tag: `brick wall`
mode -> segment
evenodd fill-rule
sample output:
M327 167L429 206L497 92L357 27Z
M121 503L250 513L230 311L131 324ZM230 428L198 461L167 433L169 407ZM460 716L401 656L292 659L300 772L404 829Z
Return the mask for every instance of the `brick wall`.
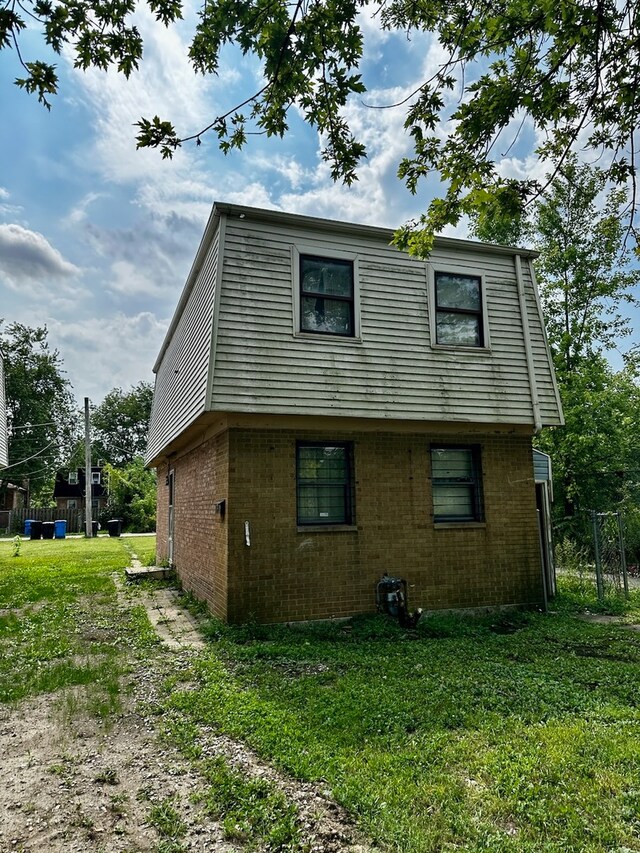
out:
M158 564L162 563L168 559L168 515L169 511L168 506L169 491L167 483L167 479L169 471L169 465L166 463L157 467L157 501L156 524L156 560Z
M221 619L226 619L227 579L227 524L215 512L215 503L228 498L228 433L208 440L192 451L158 468L157 556L159 560L168 558L168 509L169 491L166 480L170 467L174 470L174 563L183 586L198 598L207 602L212 612Z
M346 616L375 610L375 585L384 572L407 579L410 608L420 606L428 610L540 603L543 598L530 438L520 434L440 435L261 429L233 429L174 460L176 501L174 561L184 586L206 602L217 616L234 621L292 621ZM296 440L352 441L354 446L355 529L296 528ZM481 445L485 515L484 525L439 527L433 523L430 481L430 443L473 443ZM158 556L167 555L167 468L158 469ZM223 498L228 500L224 522L214 512L214 502ZM250 546L245 542L245 520L250 526Z
M486 525L442 529L433 525L430 483L430 441L452 444L452 436L288 431L232 430L230 434L229 591L229 620L285 621L337 617L374 610L374 587L384 572L407 578L410 606L428 609L467 608L541 602L542 596L540 561L530 438L520 435L454 436L454 442L481 444ZM295 447L296 439L350 441L354 443L356 530L296 529ZM244 544L244 521L251 523L251 546Z

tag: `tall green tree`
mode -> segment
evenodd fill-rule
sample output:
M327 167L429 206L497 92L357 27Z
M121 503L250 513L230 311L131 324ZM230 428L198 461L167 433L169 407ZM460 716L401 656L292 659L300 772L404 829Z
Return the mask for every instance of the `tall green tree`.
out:
M109 494L106 514L110 517L123 519L123 528L137 532L150 532L155 530L156 518L156 474L154 470L145 469L142 457L137 457L123 467L117 468L110 465L105 466Z
M103 459L116 467L125 467L138 457L143 457L146 449L149 422L153 397L153 386L143 380L126 392L119 388L115 388L108 392L101 404L92 413L91 418L93 435L93 457Z
M587 509L609 510L622 500L621 486L640 465L640 445L634 424L640 419L639 373L632 359L624 370L613 371L605 355L618 347L631 330L629 310L635 303L640 271L632 265L629 251L625 248L627 192L619 188L608 188L605 171L581 164L571 155L551 182L547 196L536 204L528 221L509 223L478 217L473 226L476 236L498 242L517 242L518 237L532 241L540 254L535 264L548 338L554 361L566 422L565 427L543 430L536 440L537 445L552 456L556 489L556 515L570 533L577 534L585 523Z
M311 3L300 0L219 0L203 3L189 53L196 72L216 75L223 47L232 43L261 62L260 86L211 120L208 125L185 137L165 118L140 119L137 145L158 147L166 158L188 139L199 143L211 131L224 151L244 146L252 132L281 136L289 130L289 115L295 111L320 132L325 144L323 153L335 180L354 181L367 149L348 122L346 107L353 97L361 100L366 87L360 72L364 48L359 19L362 10L383 29L404 34L431 33L442 51L443 61L396 108L405 109L405 127L413 143L413 153L399 164L399 175L414 192L427 175L437 173L446 186L443 196L434 200L420 219L397 232L398 245L420 255L429 252L434 234L468 214L479 213L504 222L516 219L546 189L536 179L503 177L495 164L517 142L523 126L541 140L536 150L542 160L559 170L573 148L592 150L607 163L606 178L622 186L635 181L640 87L640 11L635 0L505 0L475 4L467 0L375 0L319 0ZM22 30L39 22L45 44L55 52L68 51L79 68L114 66L127 76L141 63L143 40L133 20L136 4L130 0L107 4L89 0L9 0L0 10L0 48L15 48L25 73L16 82L48 106L59 85L55 64L19 46ZM167 26L181 17L181 0L148 0L149 9Z
M63 363L58 351L49 347L47 326L33 328L17 323L5 324L0 320L0 353L4 364L9 436L9 469L2 473L3 489L8 481L19 484L27 482L32 502L47 503L52 494L52 484L56 470L66 459L77 437L78 417L69 381L64 375Z
M627 192L623 189L607 189L607 174L601 169L580 164L571 156L552 182L547 197L535 206L532 227L535 245L540 252L536 267L545 314L547 332L554 356L556 371L562 377L582 371L584 360L604 351L615 349L630 332L629 308L637 304L635 289L640 282L640 271L631 264L632 259L625 245Z
M531 241L541 254L535 263L548 338L554 361L566 422L565 427L543 430L536 440L537 446L552 456L556 491L556 520L576 536L588 521L586 510L609 510L623 502L631 510L640 493L630 487L632 482L640 477L640 442L635 425L640 421L639 358L629 357L625 369L613 371L605 356L620 345L631 330L629 311L636 304L640 273L625 246L627 191L607 186L606 171L579 163L572 154L551 181L546 197L536 203L528 219L509 222L487 216L476 216L471 229L478 238L503 244Z

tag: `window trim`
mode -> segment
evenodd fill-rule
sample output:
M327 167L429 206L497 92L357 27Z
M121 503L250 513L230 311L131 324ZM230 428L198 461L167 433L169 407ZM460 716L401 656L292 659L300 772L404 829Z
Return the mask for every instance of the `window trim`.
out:
M297 440L295 448L295 461L296 469L295 473L296 493L296 526L300 529L307 530L311 528L334 529L354 529L355 525L354 462L353 458L354 452L353 442L347 441L333 441L328 440ZM324 448L329 447L340 447L345 449L346 472L345 495L345 516L343 521L314 519L309 521L301 520L299 510L299 489L302 484L300 478L300 459L299 450L306 447Z
M491 350L488 318L485 275L481 270L448 263L437 264L429 263L428 268L429 321L431 345L432 349L440 349L460 351L467 353L485 353ZM481 306L480 311L460 309L439 309L437 303L436 278L440 275L455 275L476 278L480 280L480 288ZM448 310L452 313L480 315L480 325L481 345L477 346L468 344L441 343L437 341L437 315L439 310Z
M74 510L78 509L78 500L76 499L67 499L66 504L67 511L68 510Z
M68 478L67 478L69 486L70 485L78 485L79 481L78 473L70 471L68 474Z
M304 244L292 245L292 274L293 336L297 338L334 341L346 343L361 342L360 305L360 287L359 256L355 253L316 246ZM309 257L321 259L351 262L353 273L353 292L351 301L352 307L352 335L347 335L323 331L303 330L301 326L301 303L302 299L301 264L302 257ZM335 297L340 301L347 301L340 297Z
M101 473L99 472L92 472L91 475L91 484L94 485L100 485L101 483Z
M485 525L485 514L482 461L482 448L480 444L458 444L432 443L429 448L432 513L434 526L451 525L455 526L462 525ZM460 483L462 478L435 478L433 470L433 452L439 450L464 450L471 451L472 469L473 476L470 483L472 490L471 497L473 509L472 517L436 514L435 501L435 491L438 485L447 485L453 483Z

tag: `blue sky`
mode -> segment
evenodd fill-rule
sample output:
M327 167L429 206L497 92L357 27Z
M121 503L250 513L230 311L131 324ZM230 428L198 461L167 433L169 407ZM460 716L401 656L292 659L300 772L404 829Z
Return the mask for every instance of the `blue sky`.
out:
M151 370L214 201L218 200L393 227L420 213L439 188L435 181L424 186L414 198L395 177L399 160L410 152L410 141L402 127L404 109L371 110L356 99L348 110L352 125L368 146L369 158L359 171L360 180L351 188L332 184L327 165L321 162L319 136L293 115L291 134L283 141L252 137L246 149L225 156L217 148L214 136L204 137L202 147L185 147L169 162L153 151L136 151L134 122L142 115L172 119L181 135L193 133L260 87L257 64L230 49L223 56L218 79L195 76L186 59L194 24L193 10L178 27L164 28L142 9L137 21L146 43L140 71L128 80L114 73L74 71L68 56L55 58L62 82L50 112L10 82L21 73L13 51L0 51L0 78L4 81L0 103L0 317L33 325L47 324L51 344L59 349L77 398L89 397L98 404L109 389L152 380ZM434 70L441 54L426 36L409 41L399 34L381 34L374 20L362 18L367 56L362 68L369 103L382 104L400 101ZM503 170L520 177L540 170L530 150L521 142L503 163ZM42 56L37 33L27 33L21 44L26 60Z

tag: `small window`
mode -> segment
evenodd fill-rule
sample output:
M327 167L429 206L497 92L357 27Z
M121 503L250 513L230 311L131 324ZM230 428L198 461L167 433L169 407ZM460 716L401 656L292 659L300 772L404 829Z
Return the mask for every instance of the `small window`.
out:
M306 255L300 255L300 330L304 332L322 333L350 337L354 336L354 268L352 260L331 259Z
M92 472L91 477L91 483L95 485L99 485L101 481L101 476L100 472Z
M91 503L93 511L94 510L98 510L100 507L100 501L97 499L92 499Z
M71 485L77 485L78 483L78 473L76 472L69 472L68 479L68 483Z
M433 509L435 522L450 522L483 521L483 509L480 454L480 448L476 446L467 447L431 447L431 456Z
M480 276L435 272L436 342L442 345L474 347L481 347L485 346L483 327L482 302L482 281Z
M352 449L349 443L318 444L314 443L299 443L297 447L297 519L299 525L338 524L353 524L352 465Z
M73 509L77 509L77 500L75 499L71 499L67 500L67 509L71 510Z

